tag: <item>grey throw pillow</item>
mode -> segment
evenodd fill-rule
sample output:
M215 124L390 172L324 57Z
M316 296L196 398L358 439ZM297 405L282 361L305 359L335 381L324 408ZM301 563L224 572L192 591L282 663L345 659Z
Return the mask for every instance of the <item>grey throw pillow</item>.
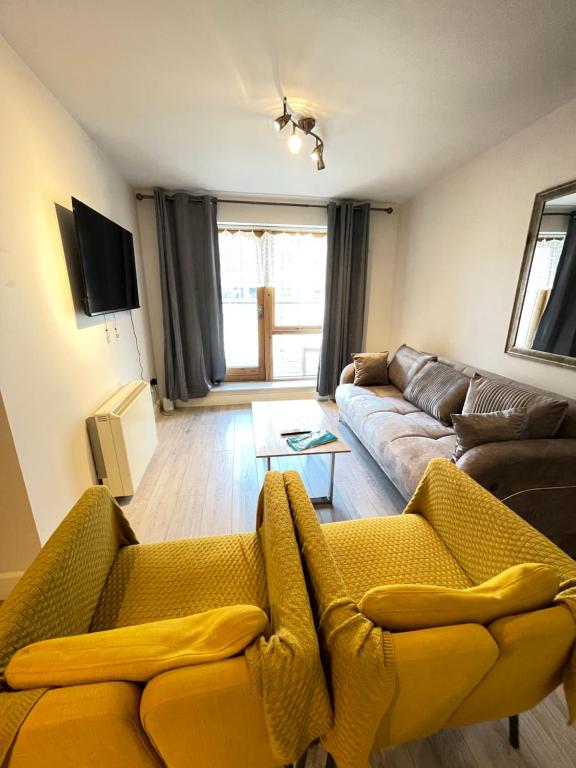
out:
M532 438L550 438L554 436L559 428L568 407L567 401L523 390L510 384L481 376L477 376L470 381L470 385L462 411L464 414L473 413L491 413L498 411L519 408L525 408L527 412L527 437Z
M526 437L526 431L528 420L527 408L514 408L505 410L486 413L454 414L452 418L457 440L452 459L455 463L466 452L472 448L485 443L517 440Z
M461 412L462 407L471 381L468 377L441 363L431 361L427 363L420 372L415 375L408 385L404 393L405 398L446 425L450 425L452 420L452 414Z
M436 360L436 356L426 353L418 351L408 345L402 344L398 349L388 367L388 374L389 382L403 393L412 378L430 361Z

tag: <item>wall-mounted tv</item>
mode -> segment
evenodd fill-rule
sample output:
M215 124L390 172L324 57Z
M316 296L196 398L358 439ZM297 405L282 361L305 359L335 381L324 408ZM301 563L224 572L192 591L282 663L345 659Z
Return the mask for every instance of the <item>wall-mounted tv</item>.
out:
M86 315L91 316L131 309L140 307L139 302L132 233L128 231L75 198L72 198L73 211L78 242L84 294L83 298Z

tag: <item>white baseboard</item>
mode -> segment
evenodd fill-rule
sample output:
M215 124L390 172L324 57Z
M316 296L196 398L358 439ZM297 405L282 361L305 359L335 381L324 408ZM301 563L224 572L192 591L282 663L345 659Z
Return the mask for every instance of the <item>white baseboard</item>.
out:
M0 573L0 600L4 600L7 598L11 591L24 573L22 570L17 572L8 572Z

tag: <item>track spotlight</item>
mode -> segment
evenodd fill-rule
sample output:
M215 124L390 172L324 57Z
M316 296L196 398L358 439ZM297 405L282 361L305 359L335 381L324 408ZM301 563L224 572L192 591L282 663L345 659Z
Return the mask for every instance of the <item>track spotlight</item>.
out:
M288 111L287 99L284 96L283 103L283 114L278 117L274 120L274 124L277 131L283 130L288 124L292 124L292 132L288 140L288 149L292 154L296 154L300 152L302 145L302 139L299 131L314 138L316 143L311 155L312 160L316 163L317 170L323 170L325 167L323 156L324 144L321 138L313 130L316 124L315 118L308 116L302 117L296 122Z
M325 166L323 159L323 144L321 140L317 139L316 145L311 154L311 159L316 162L317 170L324 170Z
M274 120L274 124L277 131L280 132L287 124L291 122L291 116L287 110L287 105L286 98L284 98L283 103L283 114L278 117Z

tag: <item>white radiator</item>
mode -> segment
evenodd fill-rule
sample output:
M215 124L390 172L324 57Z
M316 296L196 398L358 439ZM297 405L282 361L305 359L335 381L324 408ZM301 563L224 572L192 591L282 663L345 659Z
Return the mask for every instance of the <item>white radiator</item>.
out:
M149 385L143 381L134 381L120 389L115 395L86 420L97 473L103 484L108 486L113 496L129 496L134 494L157 445L158 440L151 394Z

